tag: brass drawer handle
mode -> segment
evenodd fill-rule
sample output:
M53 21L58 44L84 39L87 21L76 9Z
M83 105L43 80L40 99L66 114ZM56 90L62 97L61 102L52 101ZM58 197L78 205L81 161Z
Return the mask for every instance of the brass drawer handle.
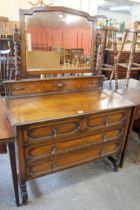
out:
M105 125L108 125L110 121L108 117L105 119Z
M51 149L51 154L55 154L57 149L56 150L56 146L54 144Z
M109 140L107 136L105 135L103 135L103 142L107 142Z
M57 133L56 135L57 132L55 126L53 129L53 136L56 137Z
M21 91L25 90L25 88L21 88L18 87L16 88L11 89L14 91Z
M55 172L56 170L56 163L54 161L52 164L52 171Z
M59 83L57 85L58 88L62 88L64 85L65 84Z

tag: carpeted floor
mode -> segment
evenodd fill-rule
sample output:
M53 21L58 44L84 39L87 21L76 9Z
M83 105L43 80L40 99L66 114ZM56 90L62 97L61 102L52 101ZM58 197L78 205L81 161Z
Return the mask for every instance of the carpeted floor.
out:
M14 196L12 185L11 174L8 157L7 155L1 155L0 158L1 169L0 172L0 210L14 210L18 209L25 210L140 210L140 165L134 165L133 162L135 153L137 146L136 139L136 135L134 134L130 137L136 140L131 140L128 150L127 155L125 162L124 168L120 169L118 173L112 171L110 163L106 160L98 161L83 165L54 174L50 175L28 182L29 201L28 205L19 207L15 207Z

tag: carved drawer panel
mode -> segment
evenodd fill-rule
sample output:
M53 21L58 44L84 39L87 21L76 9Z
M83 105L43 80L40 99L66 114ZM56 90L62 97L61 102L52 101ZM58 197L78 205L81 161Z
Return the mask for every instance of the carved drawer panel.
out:
M96 115L90 116L87 120L87 130L93 130L100 129L108 127L121 125L121 126L125 124L126 122L127 116L127 112L126 112L123 110L124 111L112 112L100 115Z
M102 134L97 134L81 137L77 138L73 138L73 140L68 140L60 142L49 144L44 143L38 146L29 146L25 149L26 159L30 161L35 161L42 158L47 157L51 155L55 155L69 151L80 149L84 147L86 147L90 145L95 145L116 140L116 139L119 140L123 135L123 129L116 129L109 131L105 132Z
M93 146L85 149L82 149L78 151L66 153L66 154L58 156L57 159L47 159L47 158L41 161L38 161L34 163L30 164L28 164L27 171L27 173L28 179L42 175L43 175L57 171L84 163L85 162L87 162L91 160L98 159L100 155L100 147L97 147Z
M73 120L61 121L52 123L48 123L41 125L43 124L38 125L28 126L26 130L27 134L27 138L25 143L32 142L44 141L49 140L55 138L53 139L61 138L74 135L80 132L81 126L81 124L80 119L71 119Z

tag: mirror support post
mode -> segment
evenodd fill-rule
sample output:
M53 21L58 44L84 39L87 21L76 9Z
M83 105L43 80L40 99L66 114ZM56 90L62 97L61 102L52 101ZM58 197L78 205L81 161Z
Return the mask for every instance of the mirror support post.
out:
M93 24L92 29L92 33L91 37L92 35L91 42L91 51L90 55L91 65L91 69L94 69L95 67L95 61L96 47L96 21L92 21L94 22L91 24Z
M21 78L21 74L20 69L21 61L20 50L21 52L20 45L20 33L18 28L15 24L14 36L13 37L14 47L14 51L15 67L15 80L20 80Z

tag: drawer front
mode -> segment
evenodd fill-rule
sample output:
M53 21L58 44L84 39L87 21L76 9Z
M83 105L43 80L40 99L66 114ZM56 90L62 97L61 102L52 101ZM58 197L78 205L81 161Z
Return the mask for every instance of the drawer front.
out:
M92 130L96 130L109 127L113 126L117 126L119 125L121 126L125 124L126 123L127 115L127 111L122 110L122 111L109 112L105 114L97 115L90 116L87 120L87 129L88 131Z
M45 79L39 80L41 79L35 80L26 81L18 82L18 81L10 83L5 83L6 90L6 94L9 95L17 96L18 95L22 95L37 94L41 93L54 92L69 91L77 89L85 89L102 88L103 78L102 76L92 77L85 77L84 78L80 77L76 77L72 78L73 77L60 79L53 78L55 79ZM9 89L11 90L9 93Z
M120 147L119 148L119 144L117 141L113 143L108 143L101 146L90 146L85 149L85 148L78 151L66 153L67 154L60 155L56 158L52 158L52 157L47 159L47 158L41 161L37 161L34 163L28 163L27 172L28 179L55 172L61 170L84 163L85 163L92 160L98 159L101 157L103 157L111 155L116 153Z
M25 137L25 143L35 143L40 141L42 142L48 140L53 140L58 138L62 138L75 135L79 133L81 129L81 124L80 119L74 119L70 120L65 120L57 122L58 121L56 121L52 123L47 123L34 125L28 126L25 130L27 137L26 139Z
M38 159L42 159L45 157L51 156L52 155L56 155L70 151L80 149L84 147L88 147L90 145L99 145L99 144L108 142L118 140L123 137L123 130L125 129L115 129L113 130L104 132L103 134L97 134L81 137L77 138L73 138L73 140L68 140L60 142L57 142L53 144L43 144L35 146L27 147L25 150L26 158L27 160L32 162L38 160Z
M38 161L32 164L28 164L27 171L27 173L28 179L39 176L54 172L67 168L90 161L91 160L98 159L100 155L100 147L95 147L89 147L86 149L82 149L82 150L64 154L65 155L61 155L55 159L45 159L42 161Z

